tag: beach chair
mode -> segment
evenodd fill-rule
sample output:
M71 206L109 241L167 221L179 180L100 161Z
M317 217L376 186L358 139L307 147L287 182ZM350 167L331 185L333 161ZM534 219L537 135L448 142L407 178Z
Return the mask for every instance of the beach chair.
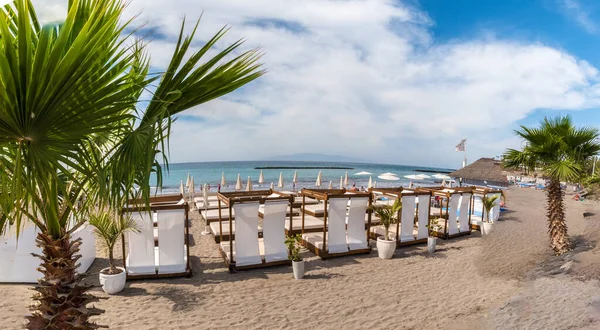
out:
M126 241L124 234L122 238L122 252L125 257L125 267L128 280L179 277L184 276L188 277L192 276L192 271L189 254L189 224L188 220L189 208L188 203L179 203L174 204L164 203L152 203L149 209L141 206L131 205L123 209L123 216L131 216L140 232L128 232ZM127 251L124 250L127 245Z
M175 210L165 210L157 212L158 242L158 274L185 273L188 265L187 258L187 247L185 243L185 226L186 218L184 209L177 209Z
M287 214L292 215L288 210L292 200L291 196L272 196L271 190L265 191L218 193L219 201L228 207L230 215L236 214L235 223L231 215L229 221L219 220L221 228L228 228L228 233L234 233L226 238L222 234L219 244L221 254L230 272L241 270L280 265L290 265L292 261L288 260L288 251L285 245L285 226ZM263 226L259 227L259 207L263 202Z
M390 197L390 201L400 197L402 204L402 209L399 216L399 221L396 226L390 227L390 232L395 235L396 239L397 247L406 246L423 243L427 242L428 233L428 229L427 225L429 220L431 192L426 190L416 189L404 189L400 187L396 192L390 192L388 188L379 192L379 188L372 190L375 195L381 193ZM372 237L384 236L384 228L380 226L372 230Z
M347 194L345 190L314 190L302 189L303 198L310 197L322 201L324 212L322 228L321 232L305 232L304 228L307 215L302 210L302 244L322 259L355 254L370 253L369 238L367 234L370 228L370 211L367 220L367 230L365 231L364 217L371 202L371 193L355 193Z

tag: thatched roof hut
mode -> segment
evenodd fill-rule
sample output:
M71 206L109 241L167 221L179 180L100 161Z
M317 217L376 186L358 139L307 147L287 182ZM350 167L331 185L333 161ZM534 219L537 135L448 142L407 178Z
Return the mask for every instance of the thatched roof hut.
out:
M461 184L485 186L496 186L507 187L508 183L507 176L508 172L504 170L501 162L492 158L480 158L480 159L467 166L449 174L451 177L463 179Z

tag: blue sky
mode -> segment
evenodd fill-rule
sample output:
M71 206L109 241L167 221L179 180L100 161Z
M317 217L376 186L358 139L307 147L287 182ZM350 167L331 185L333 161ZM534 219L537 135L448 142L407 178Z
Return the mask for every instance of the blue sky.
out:
M144 29L155 31L154 41L148 46L155 70L159 71L168 64L184 14L192 22L204 12L195 48L225 24L232 29L218 46L220 50L237 38L246 38L244 49L259 47L265 52L263 59L268 75L229 95L189 110L174 124L170 152L172 162L264 159L294 153L335 154L385 163L458 167L463 157L453 147L462 139L467 137L467 156L471 162L479 157L500 155L507 147L519 147L521 143L512 132L520 124L533 125L546 115L570 114L578 125L600 125L597 113L600 103L600 51L600 2L587 0L344 0L219 0L131 0L124 16L139 15L133 25L146 24ZM64 14L67 0L34 0L43 21L58 20Z

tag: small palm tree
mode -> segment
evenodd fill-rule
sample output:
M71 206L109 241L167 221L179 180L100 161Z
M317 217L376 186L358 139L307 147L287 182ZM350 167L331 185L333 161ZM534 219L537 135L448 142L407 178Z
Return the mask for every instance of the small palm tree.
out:
M548 206L547 214L551 247L557 255L563 254L570 249L571 245L567 230L567 226L565 222L564 193L560 185L560 181L575 181L585 172L585 162L600 151L598 140L599 133L597 128L589 127L574 127L571 118L567 116L552 119L544 118L539 127L522 127L514 132L523 139L525 144L522 150L508 149L504 155L504 166L519 169L523 169L529 172L540 171L550 178L550 182L546 189Z
M491 222L490 220L490 216L489 214L495 205L496 201L497 200L499 196L497 195L493 195L490 197L486 196L482 197L482 201L484 212L482 219L485 222L487 217L487 222Z
M114 216L114 212L100 212L102 211L90 214L88 223L95 228L94 232L97 238L101 240L108 252L109 264L109 271L105 274L112 275L122 272L114 266L114 259L113 250L117 241L121 236L123 234L129 231L139 232L136 222L129 216Z
M393 224L398 223L399 213L402 207L402 203L399 197L395 201L393 205L372 205L371 208L377 215L380 219L381 223L384 227L385 233L384 240L391 240L389 237L389 227Z

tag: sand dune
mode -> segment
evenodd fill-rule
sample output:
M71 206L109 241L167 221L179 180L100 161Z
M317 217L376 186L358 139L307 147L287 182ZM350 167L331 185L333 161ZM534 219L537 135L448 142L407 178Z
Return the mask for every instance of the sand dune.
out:
M200 235L202 228L195 211L192 229L194 245L192 249L194 276L190 278L128 283L126 290L97 304L107 312L95 320L100 324L109 324L112 329L176 329L180 328L207 329L229 328L268 329L298 328L303 329L362 329L366 328L439 329L600 329L600 287L598 281L600 266L600 250L596 246L600 236L600 208L595 205L567 200L567 215L570 234L578 244L573 252L556 258L548 246L543 192L515 188L509 192L509 212L503 215L504 220L496 224L492 235L483 238L475 231L471 236L439 242L439 251L432 257L428 256L424 246L397 249L394 259L385 261L377 258L375 251L365 256L340 258L322 261L307 252L307 277L302 281L293 280L290 266L228 274L212 238ZM30 290L24 285L0 285L1 329L20 329L29 303ZM97 272L106 265L106 259L97 259L92 268L91 283L97 285ZM566 272L559 268L571 261L571 268ZM585 218L581 215L584 211L598 214ZM100 288L96 286L94 293L105 297Z

